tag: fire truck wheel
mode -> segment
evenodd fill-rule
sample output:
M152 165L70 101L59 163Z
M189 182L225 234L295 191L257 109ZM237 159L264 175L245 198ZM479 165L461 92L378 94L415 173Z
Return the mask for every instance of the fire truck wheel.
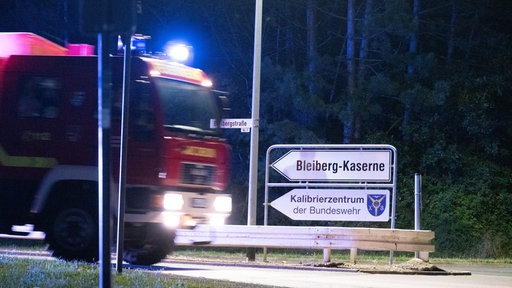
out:
M123 256L123 260L131 264L138 265L151 265L159 262L167 256L173 250L174 246L175 231L170 230L160 225L148 224L146 227L145 235L139 235L142 237L137 241L125 241Z
M45 240L48 244L48 248L51 252L52 256L66 260L78 260L90 262L94 262L98 260L98 234L97 217L95 213L84 207L67 207L56 210L53 219L46 232L46 236Z

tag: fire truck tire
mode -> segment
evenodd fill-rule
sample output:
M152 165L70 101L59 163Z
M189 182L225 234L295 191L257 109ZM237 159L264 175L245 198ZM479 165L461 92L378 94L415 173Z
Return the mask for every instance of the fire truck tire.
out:
M157 224L147 224L145 235L139 235L142 237L137 241L125 241L123 256L123 260L134 265L151 265L159 262L167 256L174 248L175 231L170 230Z
M45 232L45 240L48 244L48 249L54 257L66 260L76 260L90 262L96 262L98 259L98 228L97 221L98 217L96 213L86 206L74 205L74 207L62 207L54 211L52 219Z

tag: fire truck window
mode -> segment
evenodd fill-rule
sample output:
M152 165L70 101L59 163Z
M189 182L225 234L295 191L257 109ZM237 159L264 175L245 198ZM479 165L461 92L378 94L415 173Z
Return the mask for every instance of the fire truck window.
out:
M210 119L218 119L219 113L218 107L209 90L203 87L196 85L169 80L161 79L157 79L157 86L165 115L164 124L171 127L175 127L179 126L184 129L188 129L197 131L198 129L205 132L216 132L210 126Z
M153 138L155 133L154 116L154 111L150 95L150 88L149 83L137 83L133 92L130 98L130 116L131 130L135 139L139 141L149 141Z
M60 83L56 78L48 77L27 77L22 81L21 88L21 93L18 104L18 116L22 117L37 118L45 118L50 119L57 118L59 114L59 109L58 107L60 91Z

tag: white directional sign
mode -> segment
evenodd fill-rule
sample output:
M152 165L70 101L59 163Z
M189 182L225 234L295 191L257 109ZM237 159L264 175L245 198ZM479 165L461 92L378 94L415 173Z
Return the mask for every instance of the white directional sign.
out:
M391 151L387 150L364 151L358 150L292 150L274 162L271 166L290 181L364 181L391 182L391 177L392 163L391 159L392 155Z
M271 206L278 210L282 213L294 220L346 221L360 221L385 222L389 220L390 211L389 209L390 203L389 190L353 190L331 189L294 189L272 202Z

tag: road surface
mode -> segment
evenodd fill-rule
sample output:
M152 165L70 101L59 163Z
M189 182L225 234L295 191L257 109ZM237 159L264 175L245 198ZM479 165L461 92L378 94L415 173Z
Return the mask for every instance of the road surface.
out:
M313 288L333 287L354 288L412 288L430 288L434 287L461 288L474 288L493 287L512 288L512 265L494 266L490 265L460 266L451 266L446 268L457 270L471 271L471 275L461 275L457 276L447 275L413 275L373 274L343 271L332 269L286 269L281 267L273 268L268 268L240 266L224 266L182 263L163 262L156 265L162 268L161 273L166 273L178 275L215 279L280 287ZM445 270L450 270L440 266Z

